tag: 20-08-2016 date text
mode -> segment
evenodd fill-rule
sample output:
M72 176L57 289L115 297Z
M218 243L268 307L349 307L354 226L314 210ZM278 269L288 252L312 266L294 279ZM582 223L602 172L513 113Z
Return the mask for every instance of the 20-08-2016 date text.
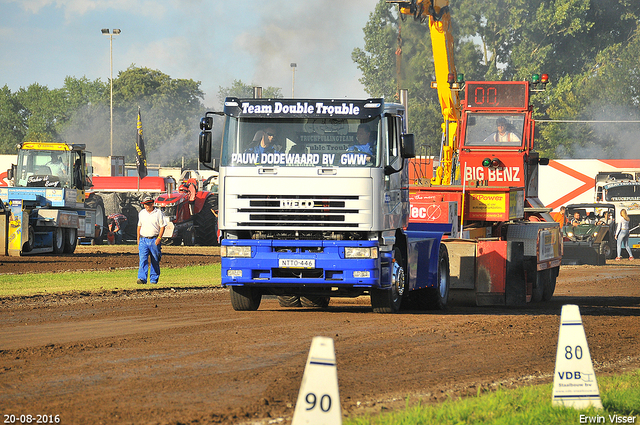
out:
M61 422L60 415L46 415L42 414L30 415L23 415L3 414L4 419L3 423L6 424L57 424Z

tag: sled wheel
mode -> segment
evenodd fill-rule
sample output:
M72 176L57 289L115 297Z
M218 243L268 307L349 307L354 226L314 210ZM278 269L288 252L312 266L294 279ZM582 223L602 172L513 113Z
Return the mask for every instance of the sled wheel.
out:
M548 272L549 278L545 281L543 293L543 301L549 301L552 297L555 290L557 277L559 273L559 267L555 267L557 268L549 269Z
M58 227L54 229L53 234L53 253L56 254L62 254L64 251L65 242L64 235L64 229L60 227Z
M76 248L77 244L77 229L73 228L65 228L64 231L64 253L70 254L74 252Z
M551 276L548 269L546 270L536 271L536 278L533 287L532 302L542 302L544 295L544 288L549 285L548 281Z
M22 250L25 252L30 252L33 250L35 241L35 230L33 226L29 224L28 229L28 239L23 245Z

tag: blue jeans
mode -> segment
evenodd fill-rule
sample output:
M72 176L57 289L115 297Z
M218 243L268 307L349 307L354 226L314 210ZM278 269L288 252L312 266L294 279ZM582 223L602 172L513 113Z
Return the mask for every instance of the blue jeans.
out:
M151 265L150 270L150 279L151 283L157 283L160 275L160 260L162 255L160 246L155 244L156 239L152 239L140 237L139 250L139 265L138 278L146 282L149 271L149 264Z
M628 253L630 258L633 257L629 244L629 231L627 230L621 230L617 238L617 257L621 257L621 251L623 247L626 247L626 249Z

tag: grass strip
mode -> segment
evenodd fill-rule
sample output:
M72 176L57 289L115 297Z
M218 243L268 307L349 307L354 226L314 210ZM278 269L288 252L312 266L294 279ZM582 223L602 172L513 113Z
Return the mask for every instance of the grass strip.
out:
M88 293L118 290L134 290L146 288L199 287L220 286L220 263L208 265L177 268L162 268L159 282L155 285L137 285L137 269L126 270L52 273L3 275L0 287L0 298L76 292Z
M344 425L371 425L468 424L520 425L533 424L551 424L608 423L625 423L640 424L640 369L623 375L602 377L598 381L604 410L597 410L592 408L580 410L551 406L552 384L522 387L514 390L499 389L494 392L456 400L450 400L437 404L424 404L420 402L410 405L408 400L406 410L371 416L351 418L344 421Z

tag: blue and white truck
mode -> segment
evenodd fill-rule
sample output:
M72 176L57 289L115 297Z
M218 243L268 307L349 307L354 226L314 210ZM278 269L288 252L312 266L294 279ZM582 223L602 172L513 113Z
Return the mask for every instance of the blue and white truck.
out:
M221 243L222 286L230 288L232 306L236 310L257 310L263 295L277 295L281 305L327 307L330 298L370 295L374 311L381 313L396 312L403 301L436 308L446 306L449 289L449 266L447 250L441 239L454 230L452 223L431 224L426 231L408 229L410 213L408 159L414 157L413 135L407 133L405 106L378 98L362 100L301 99L248 99L226 98L223 112L208 112L201 121L200 162L219 171L219 224ZM214 115L224 116L219 165L212 152L212 134Z

